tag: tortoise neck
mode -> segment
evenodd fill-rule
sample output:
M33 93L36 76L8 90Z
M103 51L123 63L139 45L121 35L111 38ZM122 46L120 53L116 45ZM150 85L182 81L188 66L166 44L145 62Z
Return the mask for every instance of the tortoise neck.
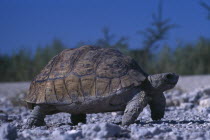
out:
M162 91L160 91L153 87L149 78L147 77L145 80L145 82L144 80L141 86L141 89L145 91L147 95L152 96L153 96L161 92Z

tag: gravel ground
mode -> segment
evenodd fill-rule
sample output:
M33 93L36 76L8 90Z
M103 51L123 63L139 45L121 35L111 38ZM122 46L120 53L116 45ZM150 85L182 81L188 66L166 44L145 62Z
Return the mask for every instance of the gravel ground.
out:
M11 139L24 140L35 140L39 139L46 140L52 140L56 139L63 140L86 139L155 139L188 140L188 139L199 140L206 140L210 139L210 85L208 86L210 80L210 76L193 76L189 77L182 77L175 89L165 93L167 100L167 106L165 116L161 121L152 121L150 117L150 111L147 106L141 114L140 114L137 120L134 124L127 126L120 126L122 116L120 112L88 114L87 119L87 124L83 124L81 123L76 126L72 126L69 113L60 113L47 116L45 119L47 125L30 129L24 129L23 124L25 123L30 112L20 101L29 85L29 83L4 83L0 84L0 140L6 139L13 140ZM192 84L193 89L190 88L189 84Z

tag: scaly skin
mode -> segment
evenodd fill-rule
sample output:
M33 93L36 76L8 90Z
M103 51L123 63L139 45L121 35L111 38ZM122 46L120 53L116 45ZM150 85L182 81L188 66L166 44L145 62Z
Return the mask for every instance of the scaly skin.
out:
M141 91L141 92L135 95L132 99L127 105L125 110L124 113L122 120L122 125L128 125L134 123L134 122L142 111L143 111L143 109L147 104L147 96L144 91Z

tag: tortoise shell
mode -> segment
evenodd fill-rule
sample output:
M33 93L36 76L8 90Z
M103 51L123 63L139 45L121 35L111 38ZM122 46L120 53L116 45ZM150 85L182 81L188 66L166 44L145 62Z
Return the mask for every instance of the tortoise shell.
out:
M63 51L51 59L41 72L35 78L31 83L29 91L25 99L26 102L34 104L58 104L62 105L84 100L88 98L98 98L115 94L118 90L129 87L134 86L139 86L146 79L147 75L138 65L131 57L124 55L119 51L114 49L106 48L102 48L90 46L81 46L83 47L72 49L67 49Z

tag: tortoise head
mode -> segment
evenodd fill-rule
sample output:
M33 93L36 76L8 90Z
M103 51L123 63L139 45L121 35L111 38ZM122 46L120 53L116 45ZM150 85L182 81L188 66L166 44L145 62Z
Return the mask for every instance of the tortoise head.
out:
M148 80L150 84L150 90L152 90L154 92L163 92L167 90L171 89L175 86L178 81L179 77L177 74L173 73L160 73L162 74L158 74L150 75L148 76Z

